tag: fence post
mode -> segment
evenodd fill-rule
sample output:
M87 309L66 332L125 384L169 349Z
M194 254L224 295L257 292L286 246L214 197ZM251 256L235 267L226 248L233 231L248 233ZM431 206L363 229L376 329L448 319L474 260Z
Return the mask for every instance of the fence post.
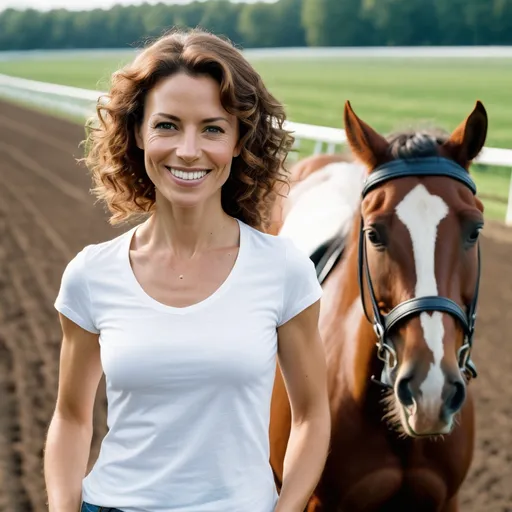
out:
M509 189L508 200L506 215L505 220L505 224L509 226L512 226L512 171L511 174Z

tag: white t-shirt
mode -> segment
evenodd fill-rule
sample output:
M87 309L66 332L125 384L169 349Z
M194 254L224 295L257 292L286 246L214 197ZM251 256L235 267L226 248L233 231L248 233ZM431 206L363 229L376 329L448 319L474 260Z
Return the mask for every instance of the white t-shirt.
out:
M133 274L129 259L129 247L136 227L109 241L85 247L66 267L54 307L86 330L99 334L102 366L106 377L109 431L103 440L98 460L83 481L83 500L96 505L119 508L126 512L272 512L277 496L269 460L268 434L271 396L276 366L277 328L319 299L322 293L312 262L287 239L264 234L240 221L240 249L232 271L217 291L200 303L181 308L164 305L147 295Z

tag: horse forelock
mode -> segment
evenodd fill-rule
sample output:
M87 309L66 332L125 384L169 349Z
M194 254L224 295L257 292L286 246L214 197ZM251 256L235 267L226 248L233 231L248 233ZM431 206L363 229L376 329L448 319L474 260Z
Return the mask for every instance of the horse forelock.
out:
M390 155L393 159L423 157L434 156L438 154L440 146L448 139L449 135L445 132L437 128L423 128L425 129L408 130L390 134L386 138L390 144L389 149Z

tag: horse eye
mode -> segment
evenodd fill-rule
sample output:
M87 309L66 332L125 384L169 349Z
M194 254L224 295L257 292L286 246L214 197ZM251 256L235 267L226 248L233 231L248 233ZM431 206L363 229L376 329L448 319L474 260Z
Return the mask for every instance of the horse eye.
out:
M385 244L384 238L375 227L371 227L366 230L368 239L374 246L382 248Z
M476 243L477 239L478 240L480 232L481 232L482 226L478 226L474 228L473 228L468 237L468 242L472 244Z

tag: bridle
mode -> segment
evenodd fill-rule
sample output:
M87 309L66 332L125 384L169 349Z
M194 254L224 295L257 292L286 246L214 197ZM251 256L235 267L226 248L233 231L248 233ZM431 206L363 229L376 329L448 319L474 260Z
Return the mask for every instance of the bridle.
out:
M392 388L391 373L397 364L397 354L389 335L393 328L401 322L423 312L437 311L452 315L461 323L464 333L464 342L457 354L459 369L469 377L476 378L477 374L476 368L470 358L473 342L480 277L480 247L478 241L478 261L476 285L472 301L467 308L467 312L451 299L437 295L410 299L399 304L386 314L381 313L376 300L368 264L364 226L364 220L361 214L361 222L359 238L358 271L360 293L365 316L372 325L377 338L377 356L384 364L380 381L372 375L372 381L386 388ZM382 184L394 179L417 176L442 176L454 179L464 184L476 195L476 186L467 170L451 160L441 157L436 156L410 159L400 159L391 161L376 168L369 174L364 183L361 199L364 199L369 192ZM369 315L365 303L364 282L366 278L373 312L373 320Z

